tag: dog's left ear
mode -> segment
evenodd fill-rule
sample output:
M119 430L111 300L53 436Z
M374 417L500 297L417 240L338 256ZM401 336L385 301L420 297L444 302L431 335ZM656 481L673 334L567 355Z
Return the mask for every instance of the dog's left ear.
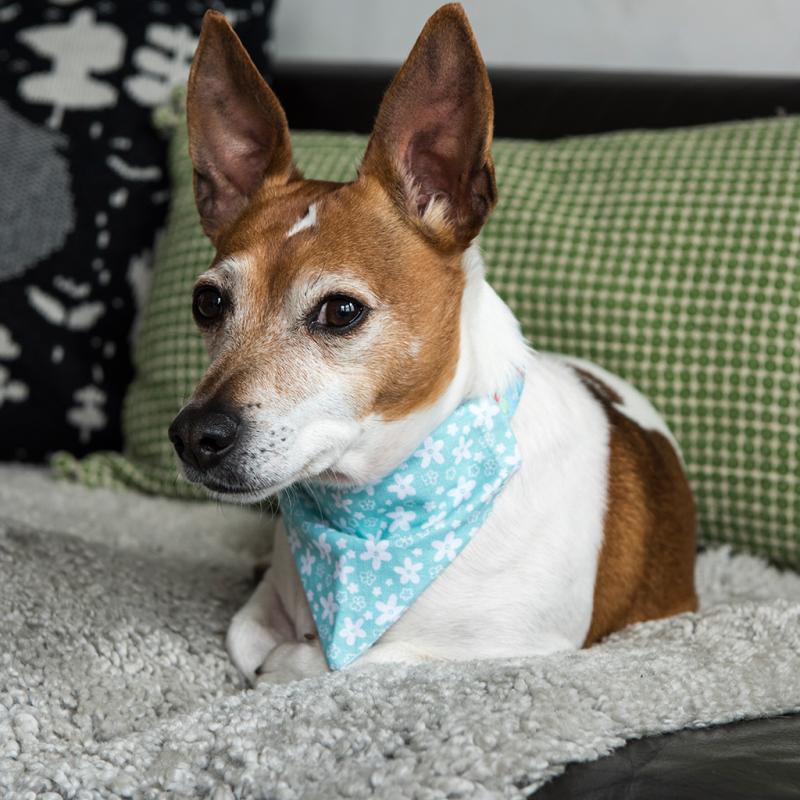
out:
M496 202L497 194L491 150L493 119L493 102L487 72L467 18L461 6L454 3L442 7L429 19L409 56L384 96L361 170L362 175L376 177L414 223L430 238L444 248L466 247L479 232Z

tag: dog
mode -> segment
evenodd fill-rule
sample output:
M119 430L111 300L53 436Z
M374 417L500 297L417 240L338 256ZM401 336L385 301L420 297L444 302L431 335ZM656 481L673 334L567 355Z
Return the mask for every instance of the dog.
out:
M286 682L339 669L383 663L525 657L585 647L630 624L694 610L695 509L676 441L649 402L626 382L590 363L530 350L513 315L484 279L484 264L474 241L498 199L492 157L493 106L488 74L461 5L450 4L434 13L384 96L357 178L348 184L304 179L293 163L286 114L221 13L207 12L189 80L187 110L195 197L203 229L216 248L216 257L194 288L193 311L210 356L210 367L168 431L187 478L225 501L257 502L278 494L283 515L276 528L271 566L228 630L227 647L234 664L252 682Z

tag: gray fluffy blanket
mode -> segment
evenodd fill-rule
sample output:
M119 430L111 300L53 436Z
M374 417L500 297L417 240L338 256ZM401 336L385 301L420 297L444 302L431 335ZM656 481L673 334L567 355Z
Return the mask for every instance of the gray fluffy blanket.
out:
M0 467L0 796L53 797L322 798L375 796L392 798L519 797L528 795L572 761L595 759L636 736L800 709L800 577L775 571L758 560L719 549L700 556L697 572L703 607L701 613L636 626L587 651L526 660L414 667L392 666L252 690L245 688L226 658L222 640L228 620L250 590L251 562L267 548L269 522L248 511L185 504L57 484L34 469Z

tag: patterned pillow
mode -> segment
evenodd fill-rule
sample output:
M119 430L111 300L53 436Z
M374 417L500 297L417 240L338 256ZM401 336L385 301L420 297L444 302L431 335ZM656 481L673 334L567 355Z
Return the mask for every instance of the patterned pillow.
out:
M60 447L78 454L101 448L117 448L122 444L120 412L125 390L132 376L129 339L148 290L153 240L165 217L169 186L166 168L167 142L151 126L152 108L167 99L173 86L185 83L206 3L193 1L125 3L61 0L52 3L24 2L6 3L0 11L0 282L3 295L0 346L0 459L39 460ZM249 49L265 67L264 46L271 0L232 0L223 4Z
M726 542L764 554L779 562L800 567L800 237L800 118L786 118L661 132L631 132L550 142L496 141L494 149L501 202L481 236L491 280L518 315L531 342L539 349L565 352L591 359L639 385L663 412L680 440L698 501L702 542ZM185 129L179 124L173 139L174 206L157 260L153 298L147 308L137 349L139 376L127 397L126 411L127 455L96 455L83 462L59 460L60 469L94 485L128 486L182 496L192 491L176 478L177 472L165 431L202 371L206 359L190 318L190 289L196 275L206 267L212 251L201 235L193 205ZM363 137L301 132L294 137L296 159L307 176L337 180L352 178L365 144Z

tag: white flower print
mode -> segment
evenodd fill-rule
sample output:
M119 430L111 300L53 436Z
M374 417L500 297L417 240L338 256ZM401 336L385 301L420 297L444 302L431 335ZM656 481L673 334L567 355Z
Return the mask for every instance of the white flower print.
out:
M467 499L471 496L476 484L476 480L469 480L463 476L459 476L458 483L456 487L448 491L448 496L452 497L454 507L460 505L461 502Z
M451 531L446 534L444 540L433 541L432 544L436 552L433 561L438 562L446 557L450 562L454 559L457 553L457 548L462 544L462 540L456 537L454 533Z
M339 604L345 604L348 600L348 595L346 589L341 589L336 592L335 597Z
M396 621L397 619L405 609L405 606L399 606L397 600L397 595L391 594L386 603L380 601L376 601L375 606L381 613L375 621L378 626L382 626Z
M474 416L473 422L476 427L482 427L487 430L491 430L494 424L493 417L499 413L499 407L488 399L484 398L477 403L469 404L468 409Z
M455 467L451 467L446 470L445 475L446 479L450 481L454 480L456 476L456 471Z
M413 591L409 588L405 588L400 591L400 599L408 602L413 596Z
M407 556L404 560L403 565L394 567L394 572L399 574L401 586L409 583L416 584L420 582L419 572L424 566L422 562L415 563Z
M432 470L429 470L424 473L422 480L426 486L431 486L435 485L438 481L438 475L436 471Z
M436 509L437 505L434 501L427 501L424 505L424 509L426 513L430 513Z
M389 546L389 541L381 541L370 535L365 543L365 551L360 555L361 560L367 561L371 560L371 565L373 570L379 570L383 561L390 561L392 557L387 551Z
M460 464L462 460L468 460L472 458L472 454L470 449L473 444L473 440L467 440L466 436L461 436L459 440L459 444L453 449L452 453L456 464Z
M300 546L300 539L298 533L293 529L288 530L288 542L292 551L295 552Z
M363 618L359 618L354 622L351 617L345 617L343 621L343 627L339 635L345 639L347 645L351 647L355 644L357 639L365 638L366 634L362 627L364 622Z
M421 467L426 470L432 461L437 464L441 464L445 461L441 451L444 445L444 440L435 440L429 436L424 440L422 448L414 453L415 456L421 459Z
M408 496L416 495L417 493L412 485L414 478L414 474L403 475L397 473L394 477L394 483L388 487L388 492L393 493L397 495L398 500L403 500Z
M359 590L359 586L355 583L351 583L347 585L347 590L352 594L356 594Z
M320 597L320 601L323 609L322 616L323 621L328 620L332 623L334 620L335 613L339 610L339 606L336 602L332 592L328 592L327 596Z
M414 538L411 536L398 537L397 542L398 546L406 548L410 547L414 543Z
M374 572L363 572L359 575L361 582L368 586L372 586L375 582L377 578Z
M417 515L413 512L405 510L403 506L399 506L394 510L386 515L393 521L389 528L389 533L393 532L397 530L404 531L410 531L409 523L415 519ZM373 569L378 569L374 565Z
M347 576L354 572L355 568L346 564L347 559L346 556L340 556L336 561L333 574L333 579L338 580L347 581Z
M363 611L366 605L366 600L360 595L353 598L350 603L352 608L357 611Z
M328 561L331 557L331 545L326 541L327 533L322 533L315 542L315 545L319 552L320 557Z
M343 496L342 492L338 491L331 494L334 505L337 509L341 509L347 511L352 504L353 500L351 498Z
M490 483L484 484L480 498L480 502L484 504L488 502L492 497L499 487L501 481L499 479Z
M316 561L316 557L310 552L305 552L301 557L301 574L306 575L311 575L313 565Z
M484 453L480 451L479 451L473 456L473 460L479 464L482 463L485 457Z
M341 550L347 545L347 541L346 538L342 537L342 538L338 539L336 543L337 544L337 548Z
M446 512L444 511L438 513L431 516L422 526L422 530L427 530L431 528L439 529L442 523L446 516Z
M450 423L447 428L447 434L450 436L454 436L458 431L458 425L454 423Z
M377 597L381 596L382 592L382 591L381 587L374 587L373 590L373 594L376 598Z

